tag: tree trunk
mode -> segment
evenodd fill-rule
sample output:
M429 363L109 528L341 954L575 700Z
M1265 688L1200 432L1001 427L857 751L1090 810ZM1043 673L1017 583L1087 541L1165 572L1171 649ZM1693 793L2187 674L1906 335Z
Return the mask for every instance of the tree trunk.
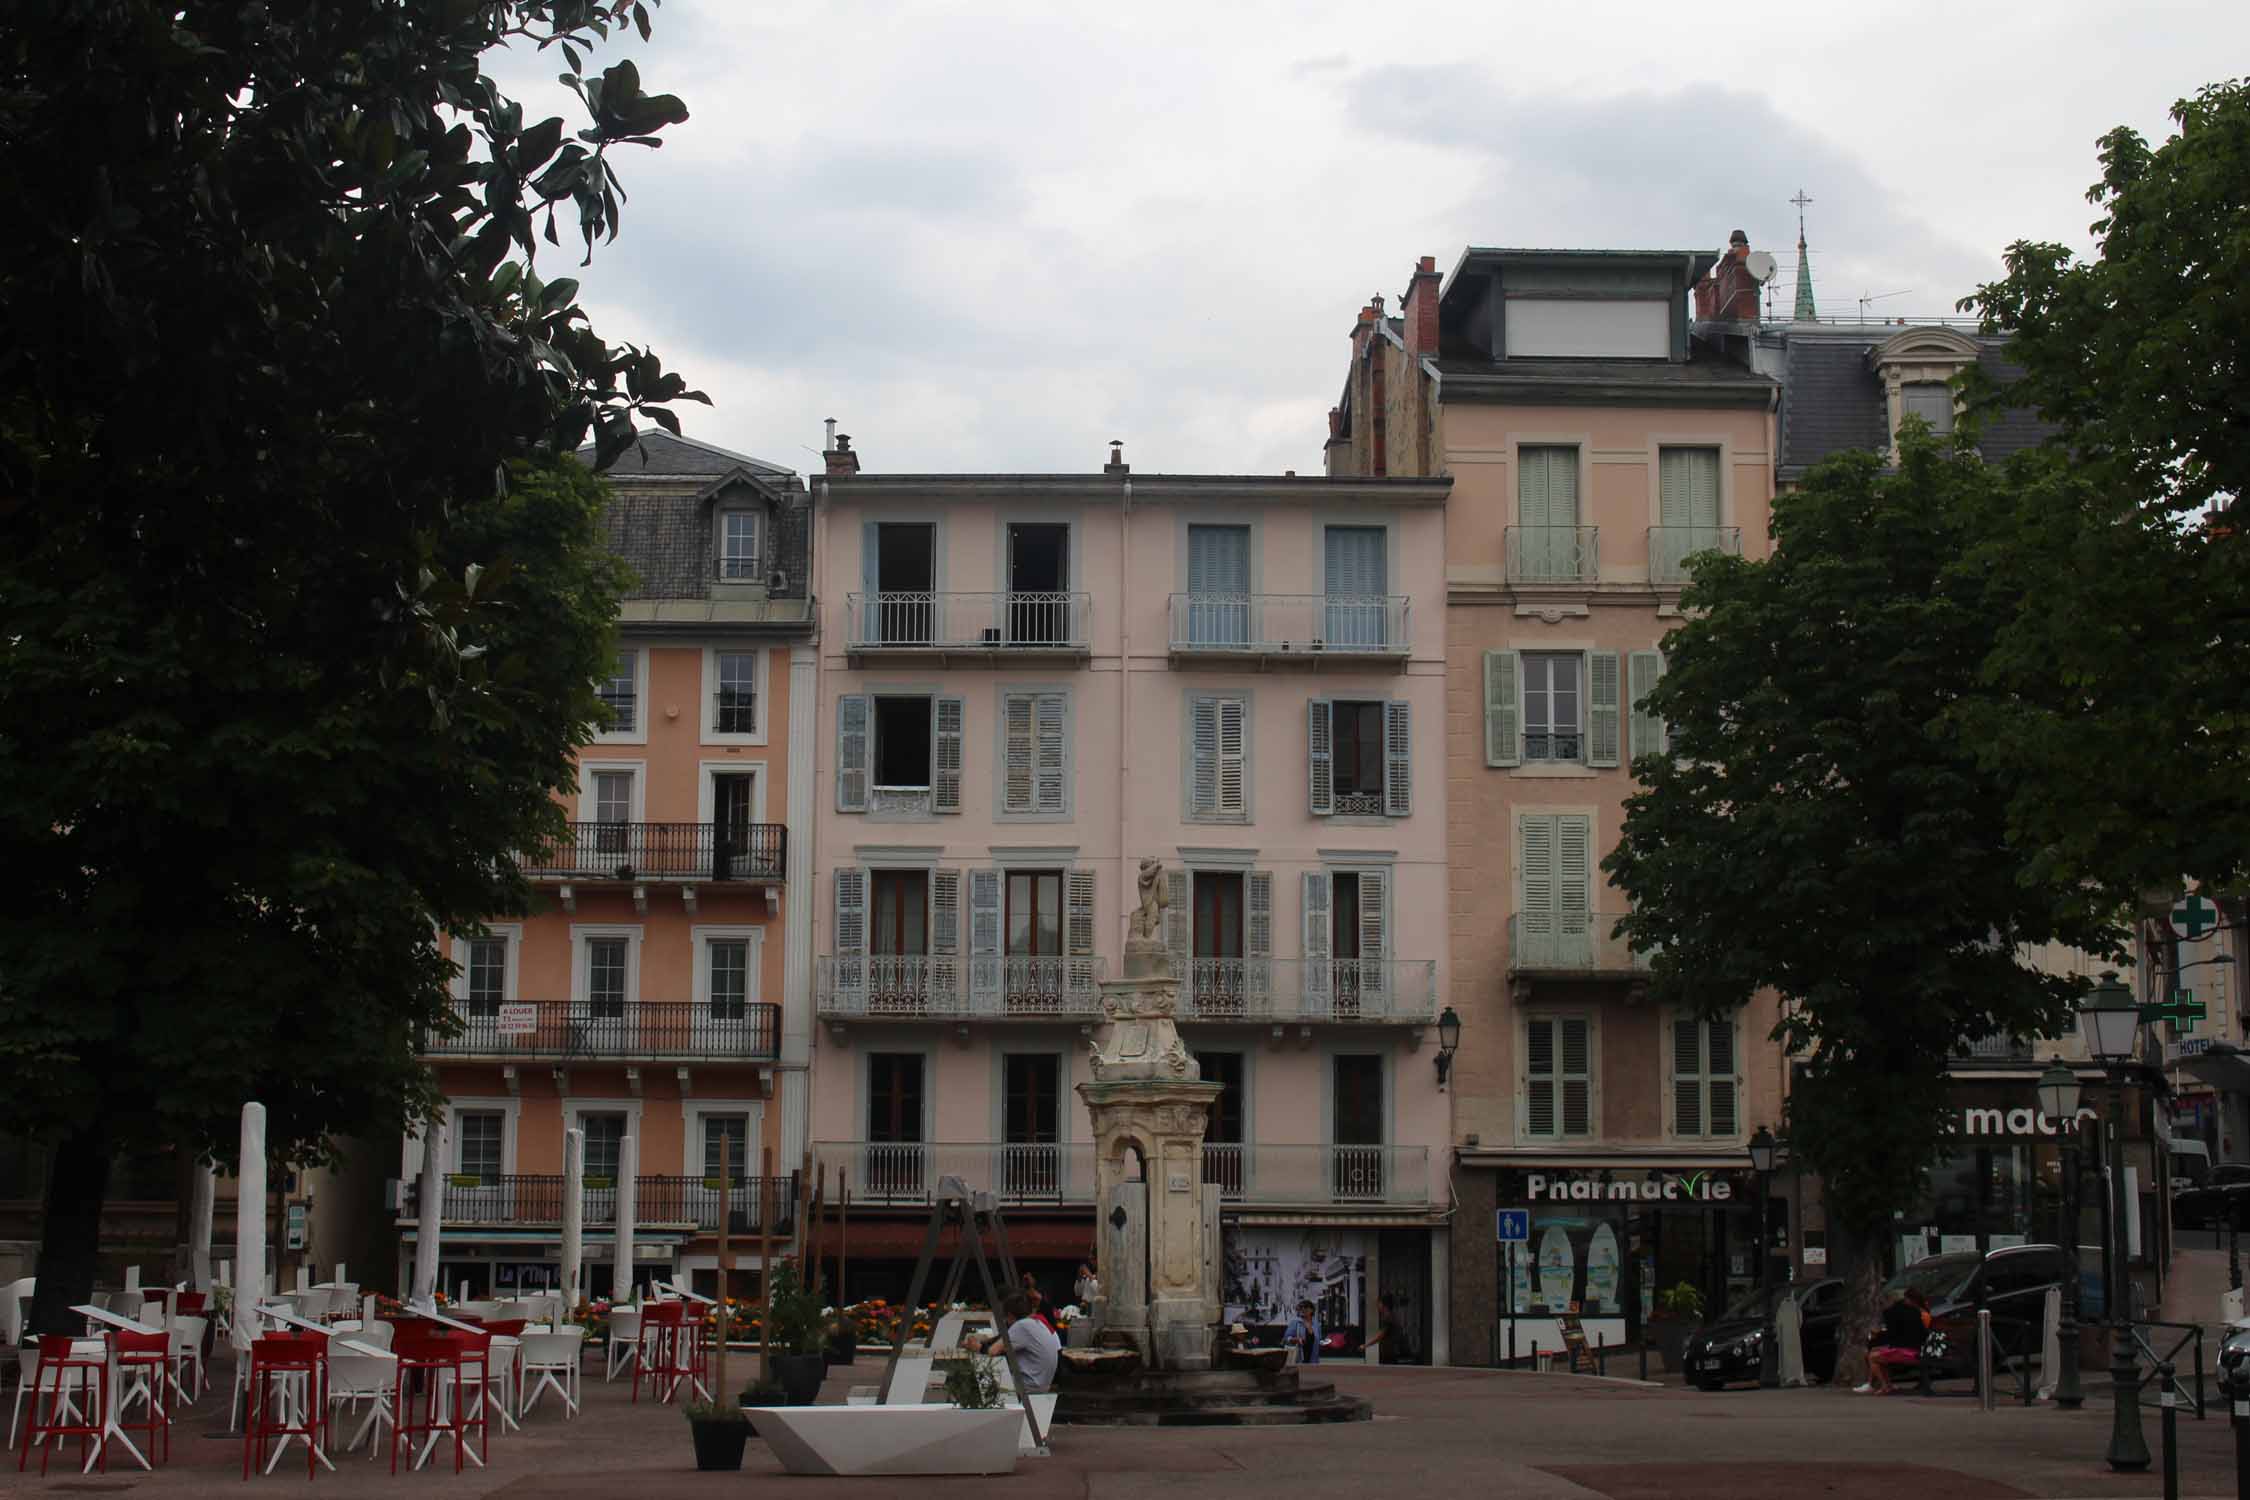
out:
M69 1308L90 1301L95 1281L101 1219L111 1173L114 1142L107 1124L97 1121L59 1141L50 1164L44 1206L41 1247L36 1272L37 1287L27 1324L27 1333L68 1334L83 1330L85 1320Z
M1848 1388L1868 1381L1870 1339L1883 1322L1882 1288L1886 1279L1884 1269L1884 1224L1864 1233L1831 1217L1828 1224L1828 1243L1844 1286L1833 1384Z

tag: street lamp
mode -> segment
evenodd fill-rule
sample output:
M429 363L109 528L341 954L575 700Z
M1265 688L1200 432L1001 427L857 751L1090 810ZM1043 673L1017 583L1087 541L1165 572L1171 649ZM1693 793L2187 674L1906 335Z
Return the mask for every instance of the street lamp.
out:
M1776 1161L1777 1140L1769 1129L1761 1124L1748 1141L1748 1153L1755 1172L1758 1203L1757 1286L1762 1313L1770 1325L1773 1312L1768 1286L1769 1239L1768 1220L1769 1201L1768 1180ZM1769 1326L1760 1340L1760 1385L1770 1387L1778 1384L1776 1340L1776 1330Z
M1460 1018L1451 1006L1443 1008L1437 1023L1439 1046L1435 1059L1438 1087L1443 1091L1448 1080L1452 1060L1458 1049L1461 1026Z
M2042 1112L2056 1127L2060 1152L2059 1213L2066 1277L2058 1336L2060 1363L2053 1398L2058 1407L2072 1411L2082 1406L2078 1316L2079 1311L2078 1220L2076 1197L2079 1179L2076 1134L2081 1085L2076 1072L2057 1055L2042 1075L2037 1090Z
M2082 1034L2091 1055L2107 1070L2111 1086L2111 1111L2105 1124L2112 1195L2111 1244L2106 1248L2112 1269L2105 1297L2112 1333L2113 1427L2106 1459L2114 1471L2145 1471L2152 1460L2142 1431L2138 1395L2139 1379L2126 1300L2128 1273L2125 1254L2127 1214L2135 1208L2124 1196L2124 1137L2125 1103L2123 1067L2132 1059L2141 1022L2140 1008L2114 971L2105 971L2079 1012Z

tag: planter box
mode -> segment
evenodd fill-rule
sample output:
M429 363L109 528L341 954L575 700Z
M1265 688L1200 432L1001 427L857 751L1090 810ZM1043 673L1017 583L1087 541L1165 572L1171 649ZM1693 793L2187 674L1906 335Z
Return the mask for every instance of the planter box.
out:
M719 1420L689 1422L699 1471L734 1471L740 1469L747 1440L752 1434L749 1421Z
M1021 1409L966 1410L946 1405L771 1407L749 1409L758 1430L788 1473L830 1475L948 1475L1013 1473L1026 1422Z

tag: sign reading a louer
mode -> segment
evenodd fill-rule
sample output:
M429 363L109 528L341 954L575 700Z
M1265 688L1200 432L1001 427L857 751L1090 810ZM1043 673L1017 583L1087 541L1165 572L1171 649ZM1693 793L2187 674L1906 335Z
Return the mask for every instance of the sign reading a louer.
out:
M495 1030L498 1037L530 1037L537 1030L537 1006L533 1003L506 1003L498 1007Z

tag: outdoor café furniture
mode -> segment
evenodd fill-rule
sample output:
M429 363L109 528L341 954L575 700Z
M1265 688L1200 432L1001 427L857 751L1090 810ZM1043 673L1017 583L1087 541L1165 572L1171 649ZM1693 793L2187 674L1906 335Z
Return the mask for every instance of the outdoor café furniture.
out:
M607 1316L607 1342L605 1382L614 1382L620 1369L630 1362L637 1368L639 1339L643 1315L638 1307L617 1305L611 1308Z
M169 1376L172 1389L182 1405L191 1405L206 1385L203 1349L208 1320L201 1317L173 1315L170 1320Z
M121 1430L141 1430L148 1444L143 1466L152 1468L161 1436L164 1461L170 1460L169 1434L172 1418L171 1393L171 1361L174 1336L169 1329L144 1333L120 1329L111 1336L115 1374L115 1425ZM138 1402L144 1419L128 1423L126 1416Z
M701 1388L698 1335L701 1327L700 1319L689 1322L690 1305L682 1300L644 1303L632 1400L637 1403L642 1378L646 1378L660 1403L673 1401L681 1382L692 1380Z
M394 1394L398 1388L397 1358L388 1351L358 1337L338 1337L331 1340L328 1352L328 1400L331 1407L346 1405L355 1416L362 1402L370 1404L367 1416L354 1431L344 1451L355 1451L365 1441L370 1461L376 1456L382 1426L395 1426Z
M292 1439L306 1443L308 1479L316 1473L315 1463L334 1469L324 1445L327 1411L326 1378L327 1351L325 1338L301 1333L263 1335L252 1342L244 1432L244 1479L250 1477L254 1460L263 1462L263 1472L271 1473Z
M580 1404L582 1356L586 1330L572 1324L550 1331L526 1331L521 1337L519 1368L527 1387L519 1410L525 1417L545 1391L553 1390L564 1404L566 1419L576 1415Z
M19 1473L26 1467L31 1447L41 1448L42 1476L46 1473L53 1448L70 1437L78 1437L84 1457L83 1469L91 1470L98 1460L106 1473L110 1368L106 1341L59 1335L40 1335L31 1395L31 1416L19 1454Z
M13 1399L8 1444L10 1451L15 1448L20 1426L23 1404L33 1385L39 1354L37 1345L15 1348L18 1370Z
M456 1473L460 1472L465 1458L483 1468L490 1434L485 1412L490 1336L479 1330L412 1324L402 1327L393 1346L398 1360L393 1401L392 1469L395 1473L399 1445L403 1442L414 1454L411 1467L421 1468L444 1435L453 1436ZM478 1446L471 1448L467 1440L471 1430L477 1434Z

